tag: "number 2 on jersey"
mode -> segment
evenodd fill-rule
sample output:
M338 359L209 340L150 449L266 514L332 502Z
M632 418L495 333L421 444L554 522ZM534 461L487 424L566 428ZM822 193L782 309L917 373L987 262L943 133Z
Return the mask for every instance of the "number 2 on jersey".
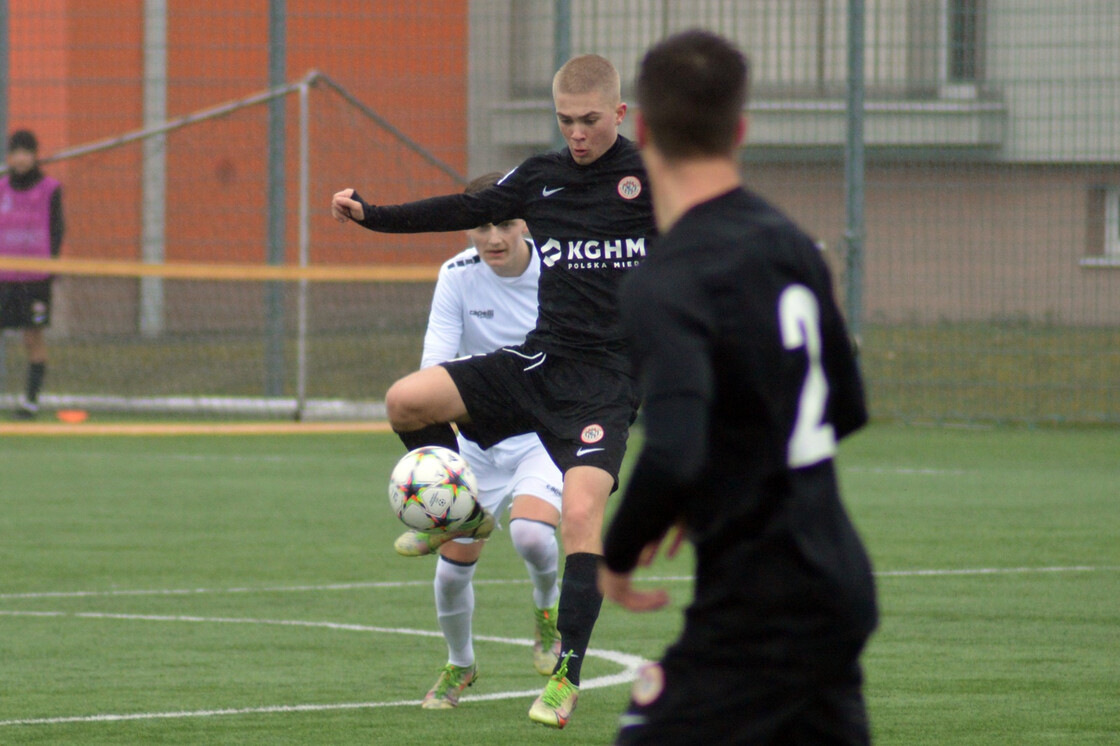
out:
M795 423L787 446L787 464L792 468L807 467L833 457L836 451L835 429L824 421L826 402L829 390L822 363L822 348L819 305L814 294L805 285L793 284L783 290L778 303L779 322L783 344L787 350L805 349L808 363L800 394Z

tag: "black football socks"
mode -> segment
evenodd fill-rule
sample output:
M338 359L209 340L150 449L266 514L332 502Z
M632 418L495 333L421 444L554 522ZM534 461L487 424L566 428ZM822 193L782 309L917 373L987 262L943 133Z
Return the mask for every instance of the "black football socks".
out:
M596 622L601 608L603 598L598 589L597 579L599 555L583 552L566 556L557 620L557 626L561 636L562 657L571 650L572 654L568 660L567 679L575 686L579 686L581 666Z

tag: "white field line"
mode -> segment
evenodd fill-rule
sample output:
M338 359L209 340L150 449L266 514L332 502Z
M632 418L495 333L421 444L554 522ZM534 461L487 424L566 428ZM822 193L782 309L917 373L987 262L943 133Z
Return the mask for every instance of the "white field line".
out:
M875 572L876 577L918 577L941 576L994 575L1018 574L1065 573L1094 572L1104 572L1120 570L1120 566L1054 566L1050 567L985 568L944 569L883 571Z
M236 708L142 713L108 714L17 719L0 721L1 726L108 722L330 711L419 705L420 699L399 701L264 706L255 708ZM0 610L0 616L42 617L220 624L252 624L433 637L439 637L441 633L435 631L325 622L217 617L146 615L97 612L34 611ZM264 592L303 592L427 586L430 580L402 582L381 582L291 586L260 588L125 590L0 594L1 599L100 597L148 595L177 595ZM881 577L920 577L1117 571L1120 566L1055 566L1051 567L928 569L884 571L875 574ZM592 648L587 651L588 656L606 659L623 667L620 673L584 680L580 689L591 689L627 683L633 679L635 670L645 661L641 657L616 651ZM488 701L535 696L539 690L522 690L463 696L462 701ZM527 639L477 635L475 640L528 646L533 643ZM692 576L657 576L643 579L649 582L691 582ZM476 582L494 584L528 583L524 580L481 580Z
M948 469L921 467L853 467L841 466L839 471L864 474L887 474L909 476L958 476L969 473L965 470L957 469Z
M317 592L334 591L348 591L380 588L385 589L430 586L432 581L428 580L345 583L317 585L211 588L155 589L118 589L95 591L59 591L8 593L0 594L0 600L39 598L127 597L132 596L176 596L218 594ZM530 581L477 580L473 582L477 584L517 583Z
M228 716L255 714L290 713L420 705L420 699L404 701L263 706L254 708L231 708L203 710L29 718L0 721L0 726L41 725ZM441 633L435 631L313 621L215 617L148 615L93 612L27 611L0 610L0 616L20 616L185 623L267 625L430 637L441 637ZM626 683L633 680L635 671L646 660L639 656L603 649L589 648L585 654L618 664L624 668L620 673L583 680L580 689L592 689ZM536 696L540 689L497 692L482 695L464 696L461 701L488 701ZM528 639L475 635L474 640L530 647L534 643Z
M373 589L396 589L426 587L432 584L430 580L365 582L312 585L214 588L156 589L117 589L93 591L53 591L0 593L0 600L57 598L125 597L136 596L174 596L261 593L284 593L346 591ZM994 568L962 568L891 570L874 572L877 577L922 577L1081 572L1108 572L1120 570L1120 566L1080 566L1071 566ZM530 583L527 579L474 579L475 585L521 585ZM693 576L639 576L641 582L692 582Z

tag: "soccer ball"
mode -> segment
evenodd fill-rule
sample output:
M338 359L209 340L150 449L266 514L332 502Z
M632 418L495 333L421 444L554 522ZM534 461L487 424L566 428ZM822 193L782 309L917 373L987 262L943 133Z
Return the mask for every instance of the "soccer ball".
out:
M440 446L424 446L411 451L401 458L392 471L388 491L391 507L402 522L410 528L424 532L453 531L469 518L475 508L478 491L477 480L468 463L456 452Z

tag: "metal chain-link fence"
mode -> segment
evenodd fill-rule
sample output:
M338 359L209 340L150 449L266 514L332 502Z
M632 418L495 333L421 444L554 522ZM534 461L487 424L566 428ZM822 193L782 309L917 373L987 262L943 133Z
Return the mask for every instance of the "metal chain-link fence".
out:
M741 154L746 181L817 236L836 273L838 293L852 286L847 268L860 268L857 327L874 416L910 420L1120 423L1120 127L1120 5L1109 0L1062 3L989 0L481 0L218 2L211 0L110 0L95 4L8 0L0 6L0 71L8 90L0 120L36 131L44 157L152 126L321 72L353 98L313 91L305 130L295 97L104 154L48 161L45 169L64 183L67 258L183 262L292 263L305 231L312 263L436 264L464 243L456 235L381 236L336 226L327 215L329 196L350 185L374 202L397 202L458 190L461 178L512 167L528 154L554 147L556 138L549 91L553 70L568 55L592 52L610 57L622 74L624 99L643 50L668 33L700 25L736 39L753 62L749 140ZM388 382L418 363L421 328L431 285L380 283L364 302L324 285L312 291L311 326L338 343L315 354L309 386L315 396L379 401ZM100 344L123 372L96 381L102 392L140 397L160 388L141 376L145 364L128 358L128 346L183 345L189 336L227 334L223 326L140 331L141 282L113 281L69 278L59 286L47 394L86 393ZM851 243L846 169L851 12L863 16L863 234ZM231 292L186 299L185 307L259 329L249 346L266 345L268 316L290 312L291 299L271 303L259 291ZM212 374L183 387L276 395L257 368L245 376ZM308 181L312 208L300 224L299 133L309 135ZM9 393L19 390L23 360L9 336L4 369Z

